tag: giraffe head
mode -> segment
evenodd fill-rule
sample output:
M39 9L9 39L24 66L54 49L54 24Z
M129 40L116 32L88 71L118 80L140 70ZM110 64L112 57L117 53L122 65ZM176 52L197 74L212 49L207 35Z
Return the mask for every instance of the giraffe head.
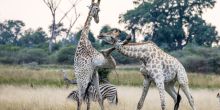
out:
M119 38L121 34L121 30L117 29L118 28L114 28L109 31L105 33L101 33L98 37L100 39L101 39L106 42L112 45L114 45L118 42L120 42L120 39ZM123 45L128 43L131 39L131 37L132 36L128 35L125 40L124 40L122 44L123 44Z
M98 37L100 39L101 39L106 42L113 45L118 41L120 40L119 37L121 33L121 30L117 29L118 28L114 28L109 31L105 33L101 33Z
M99 7L100 3L100 0L97 1L99 2L95 3L94 1L96 0L92 0L92 3L90 7L89 6L90 10L90 11L89 15L93 17L96 23L99 23L99 13L100 9Z

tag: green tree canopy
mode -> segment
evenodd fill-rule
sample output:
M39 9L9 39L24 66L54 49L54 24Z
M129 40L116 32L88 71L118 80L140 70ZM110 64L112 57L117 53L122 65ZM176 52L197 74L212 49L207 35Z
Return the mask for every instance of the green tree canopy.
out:
M93 43L96 41L94 37L94 34L90 31L89 30L89 35L88 36L89 40ZM78 42L79 40L80 39L82 30L78 31L76 34L76 38Z
M7 20L2 23L0 23L0 44L16 44L17 46L17 42L20 35L21 37L22 32L22 28L25 26L24 22L19 20Z
M138 5L136 8L128 11L120 17L120 22L126 24L128 29L133 29L131 28L136 27L143 32L143 30L147 23L152 25L152 33L146 33L148 39L152 40L160 46L164 46L165 44L166 49L170 50L181 49L190 42L192 42L194 38L196 42L200 45L204 45L209 46L215 41L217 41L217 33L214 26L206 23L201 17L205 9L209 8L213 8L216 2L215 0L159 0L151 0L147 2L144 0L134 0L134 3ZM206 30L200 33L198 30ZM197 28L195 31L195 27Z
M105 25L101 28L100 33L104 33L109 31L113 29L115 28L113 28L108 25ZM128 34L124 31L122 31L119 37L121 41L122 39L122 41L125 40ZM102 42L100 43L104 44L106 43Z
M46 37L47 35L43 30L42 28L39 28L36 30L29 29L25 31L23 36L19 39L19 42L21 46L26 46L28 47L40 44L46 43L47 39Z

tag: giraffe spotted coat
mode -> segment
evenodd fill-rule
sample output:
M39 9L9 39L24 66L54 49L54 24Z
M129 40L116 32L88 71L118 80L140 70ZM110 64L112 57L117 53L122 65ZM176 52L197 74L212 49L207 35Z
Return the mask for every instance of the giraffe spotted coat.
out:
M155 83L159 91L160 98L161 102L161 106L162 110L166 110L165 93L165 91L172 97L175 103L177 102L177 93L174 86L176 81L178 82L181 88L185 94L189 102L192 109L195 110L193 97L191 96L188 85L188 80L187 75L185 69L181 63L175 58L162 50L155 44L153 42L149 41L142 43L133 43L123 44L123 42L120 42L119 37L121 31L117 29L113 29L109 32L105 33L101 33L98 37L98 38L103 40L108 43L113 45L115 47L110 49L109 48L109 53L114 50L114 48L120 53L126 56L131 57L137 59L142 62L140 69L140 71L144 77L143 86L144 86L142 94L137 106L137 110L140 110L143 106L144 101L151 83Z

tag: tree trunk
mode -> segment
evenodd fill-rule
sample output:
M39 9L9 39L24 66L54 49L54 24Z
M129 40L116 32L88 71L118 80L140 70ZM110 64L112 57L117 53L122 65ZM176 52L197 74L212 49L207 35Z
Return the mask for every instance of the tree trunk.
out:
M52 25L51 33L51 37L49 43L49 53L52 53L53 49L53 39L55 39L55 24L56 26L55 19L55 14L52 14L53 18Z
M132 37L132 42L136 42L136 34L135 33L136 29L134 28L131 29Z

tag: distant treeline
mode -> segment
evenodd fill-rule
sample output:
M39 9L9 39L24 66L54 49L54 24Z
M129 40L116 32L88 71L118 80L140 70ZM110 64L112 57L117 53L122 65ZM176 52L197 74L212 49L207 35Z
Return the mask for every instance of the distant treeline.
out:
M75 33L71 33L68 37L61 40L54 40L52 52L48 52L48 36L46 32L41 28L35 29L37 30L29 29L25 30L23 29L25 25L24 22L17 20L7 20L1 23L0 24L0 63L5 64L26 64L30 63L41 64L74 64L74 55L77 43L79 39L81 34L81 30ZM209 30L210 33L205 38L202 34L197 35L197 37L192 37L188 43L180 48L175 48L179 45L176 45L178 41L175 40L176 38L171 39L176 42L168 42L169 39L149 39L148 35L145 36L145 40L151 40L155 42L161 48L165 51L171 54L180 60L183 64L187 71L194 72L200 72L209 73L211 72L216 73L220 73L220 48L215 47L214 49L211 45L219 40L216 38L218 37L217 33L214 28L210 27L208 28L204 28L205 30ZM118 64L140 64L137 60L124 56L117 52L113 52L113 56L116 60ZM96 39L95 38L92 32L89 32L89 38L95 48L98 50L105 49L111 46L103 42ZM111 27L106 25L107 26L103 26L99 33L106 32L112 29ZM124 40L128 34L124 30L120 36L120 40ZM161 30L160 35L164 34L164 35L172 37L172 33L167 33ZM132 38L132 42L135 42L135 38ZM198 33L198 29L195 33L194 34ZM204 37L198 37L202 35Z

